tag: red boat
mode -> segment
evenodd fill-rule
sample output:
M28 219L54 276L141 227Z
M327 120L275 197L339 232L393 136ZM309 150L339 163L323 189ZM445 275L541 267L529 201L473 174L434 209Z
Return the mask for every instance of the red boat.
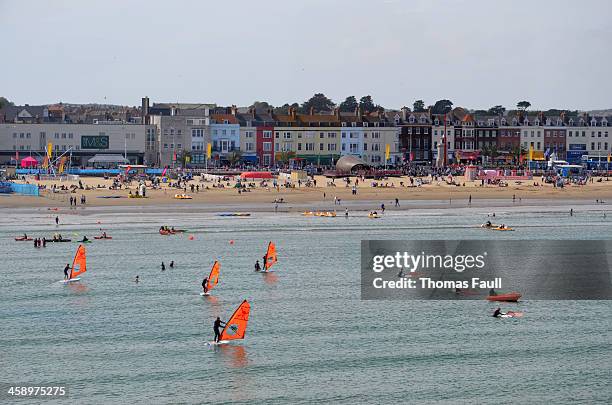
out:
M32 238L17 237L16 236L15 241L31 241L34 239Z
M164 230L160 229L159 232L162 235L172 235L175 233L169 230Z
M521 297L523 295L517 292L512 292L510 293L494 295L487 296L487 300L492 301L513 302L514 302L518 301Z

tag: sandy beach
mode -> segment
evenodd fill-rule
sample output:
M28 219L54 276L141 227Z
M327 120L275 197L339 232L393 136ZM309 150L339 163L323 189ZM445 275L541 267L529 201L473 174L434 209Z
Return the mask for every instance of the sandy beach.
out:
M51 186L78 186L78 181L28 181L32 184L46 185L47 189L38 197L25 196L14 194L0 198L0 208L69 207L69 198L74 195L79 200L83 194L86 198L86 207L120 206L147 207L160 206L182 208L206 206L220 210L243 207L261 211L278 209L285 211L315 209L328 209L342 211L347 207L367 209L378 209L383 202L388 208L394 207L396 197L400 202L400 210L403 204L409 206L427 206L431 200L456 207L467 206L471 197L471 205L487 205L486 200L526 204L533 203L537 200L548 201L559 201L565 200L590 203L600 200L606 201L612 198L612 181L594 181L583 186L571 185L561 189L535 179L531 181L511 182L505 187L490 185L481 186L480 182L462 182L457 186L435 181L421 186L407 187L410 182L409 177L393 178L382 181L387 187L373 187L371 179L359 183L356 196L352 194L352 186L347 186L343 179L336 179L334 187L324 176L316 176L317 187L300 187L290 188L256 187L247 192L238 193L233 181L223 183L225 188L213 188L213 182L202 182L197 178L188 183L186 191L163 184L160 190L147 187L146 198L129 198L129 193L136 194L137 183L133 181L128 188L109 190L112 181L94 177L81 177L82 185L94 188L90 190L58 190L55 194L50 191ZM174 199L176 193L192 196L189 200ZM199 192L190 192L190 184L201 186ZM339 205L334 204L334 198L341 200ZM281 199L281 204L274 203Z

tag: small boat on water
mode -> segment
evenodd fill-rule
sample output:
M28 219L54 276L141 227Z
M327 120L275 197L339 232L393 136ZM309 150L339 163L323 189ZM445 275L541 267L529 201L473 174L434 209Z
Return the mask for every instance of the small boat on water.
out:
M14 237L15 241L32 241L33 239L34 238L25 237L21 236L23 237Z
M70 242L73 240L69 239L65 239L61 238L63 239L46 239L47 244L48 243L53 242L59 243L62 242Z
M514 229L506 226L498 226L500 227L491 228L492 230L497 231L514 231Z
M374 212L370 212L368 215L368 218L376 219L377 218L381 218L381 217L378 213Z
M94 236L94 239L101 240L109 240L113 238L110 236L106 236L102 235L100 236Z
M250 310L250 303L245 299L235 311L227 322L220 335L219 342L210 342L209 345L215 345L226 344L233 340L244 339L249 320Z
M218 216L227 217L247 217L251 215L250 213L244 213L238 212L236 213L224 213L218 214Z
M277 255L275 245L274 243L270 241L267 249L266 253L263 258L264 272L267 272L277 261Z
M208 276L207 281L206 287L207 293L201 292L200 295L205 296L206 296L210 295L210 291L218 284L220 268L220 264L216 261L215 261Z
M70 272L69 279L60 280L59 282L66 284L74 282L80 281L80 277L76 277L87 271L86 264L86 250L84 246L80 245L77 249Z
M175 194L174 197L176 199L184 200L185 199L193 199L193 197L185 194Z
M510 292L510 293L491 295L487 296L487 300L490 301L511 302L517 302L522 296L523 295L517 292Z

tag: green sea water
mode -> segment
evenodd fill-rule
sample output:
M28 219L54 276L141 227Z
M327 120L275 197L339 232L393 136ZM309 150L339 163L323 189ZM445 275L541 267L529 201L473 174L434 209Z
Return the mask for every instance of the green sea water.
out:
M61 215L61 227L55 228L50 212L3 209L0 221L0 250L4 263L0 277L0 354L1 381L13 384L62 384L69 387L69 398L44 401L48 403L114 403L388 403L611 403L610 381L612 358L612 307L609 301L524 301L503 308L524 311L524 318L500 320L489 316L496 305L483 301L360 301L359 268L361 239L543 239L611 239L612 223L596 212L570 217L560 211L543 207L498 213L497 220L517 228L515 233L493 233L476 227L487 219L482 210L421 210L417 212L388 212L383 219L371 220L360 213L348 218L316 218L287 214L255 213L249 218L221 218L212 213L81 211L74 215ZM71 261L78 243L48 244L46 249L35 249L30 242L16 242L12 239L25 231L32 236L49 236L57 230L74 240L99 234L101 226L114 239L87 244L88 270L78 285L59 285L64 265ZM245 341L215 348L205 344L213 338L212 324L216 316L227 319L244 298L251 302L251 317ZM270 275L253 272L254 261L261 258L270 239L277 244L279 261ZM199 296L201 280L216 259L221 263L220 282L209 299ZM160 236L157 231L162 223L191 230L186 235ZM159 265L174 260L177 267L162 272ZM131 282L139 274L141 283Z

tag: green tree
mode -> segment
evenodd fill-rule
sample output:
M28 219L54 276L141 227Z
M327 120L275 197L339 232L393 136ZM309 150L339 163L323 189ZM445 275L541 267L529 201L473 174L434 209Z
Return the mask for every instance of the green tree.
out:
M483 155L490 158L492 163L494 162L496 157L499 156L499 152L497 146L495 145L486 145L482 147L481 152Z
M302 113L309 113L311 109L316 113L324 111L330 111L334 109L335 105L333 101L325 96L323 93L317 93L312 97L306 101L302 104Z
M513 163L516 164L520 162L521 156L524 156L527 152L525 148L521 145L517 145L513 146L510 152L513 159Z
M269 109L273 109L274 107L270 104L268 102L262 101L255 101L250 107L250 108L254 108L257 111L265 111Z
M500 116L503 115L506 110L502 105L497 105L495 106L490 108L488 111L489 114L494 115Z
M357 101L355 96L348 96L339 106L339 110L342 112L354 112L355 110L358 106L359 105Z
M372 112L376 110L376 107L371 96L367 95L360 98L359 105L361 108L362 112Z
M452 101L445 99L441 100L438 100L434 105L431 111L434 114L445 114L451 111L453 105Z
M242 154L240 151L236 150L233 151L228 153L226 158L232 167L236 165L240 160L242 156Z
M9 100L4 97L0 97L0 109L5 107L6 106L13 106L14 104L14 103L9 101Z
M422 112L426 111L425 108L425 104L423 100L416 100L413 104L413 111L416 112Z
M526 111L531 105L531 103L527 101L519 101L517 104L517 109L521 111Z

